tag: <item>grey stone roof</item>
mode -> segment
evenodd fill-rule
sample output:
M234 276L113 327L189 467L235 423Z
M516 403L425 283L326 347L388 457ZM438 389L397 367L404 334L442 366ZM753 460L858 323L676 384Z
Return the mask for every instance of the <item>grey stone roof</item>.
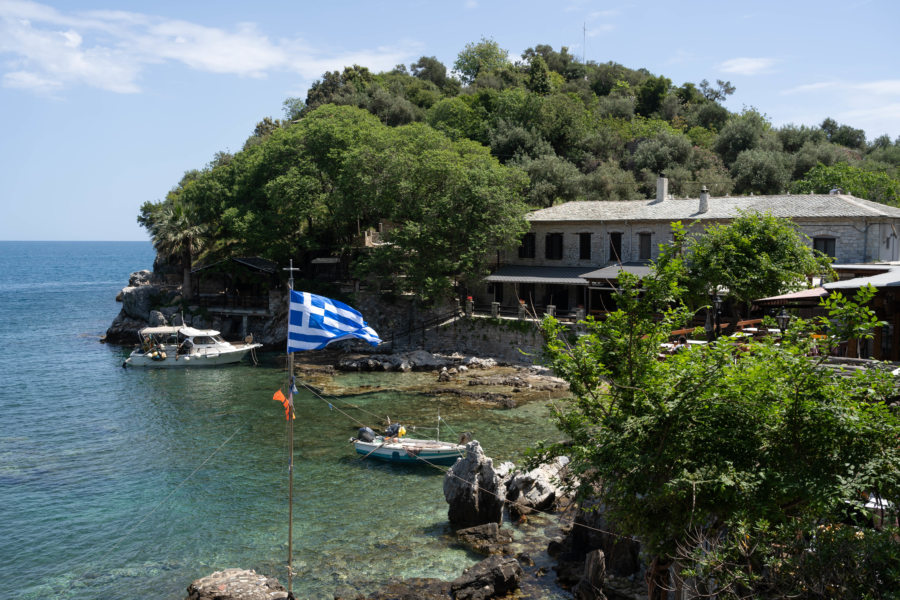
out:
M485 281L495 283L535 283L542 284L587 285L587 281L581 277L595 268L593 267L571 267L537 266L505 265L499 268L493 273L485 278Z
M841 280L824 284L823 286L827 291L838 290L856 290L868 284L870 284L879 289L887 287L900 287L900 267L894 266L889 271L882 273L866 277L861 277L845 280Z
M819 195L742 196L709 197L709 211L699 214L699 199L693 198L680 199L620 201L574 201L533 212L526 217L531 223L546 222L641 221L666 221L704 219L733 219L739 215L739 211L752 212L768 212L777 217L797 219L810 218L875 217L900 218L900 209L848 195Z

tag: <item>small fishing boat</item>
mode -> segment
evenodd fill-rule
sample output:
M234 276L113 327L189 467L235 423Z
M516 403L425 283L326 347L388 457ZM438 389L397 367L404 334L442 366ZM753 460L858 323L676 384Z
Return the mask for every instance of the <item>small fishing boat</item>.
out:
M419 462L425 464L452 465L457 459L465 456L465 446L443 441L408 438L401 438L396 441L387 441L379 435L371 443L354 438L353 442L357 453L364 457L377 459L393 463L414 463Z
M136 348L124 362L123 366L168 368L181 367L198 367L215 366L239 362L247 353L263 345L252 341L252 337L244 342L229 342L223 339L219 331L200 329L184 326L160 326L143 328L139 331L140 347Z
M386 432L385 436L377 435L368 427L361 428L358 433L358 437L349 439L354 445L356 452L364 458L371 458L394 463L415 463L445 465L453 465L457 459L465 456L466 449L464 445L438 440L409 438L405 437L405 428L395 423Z

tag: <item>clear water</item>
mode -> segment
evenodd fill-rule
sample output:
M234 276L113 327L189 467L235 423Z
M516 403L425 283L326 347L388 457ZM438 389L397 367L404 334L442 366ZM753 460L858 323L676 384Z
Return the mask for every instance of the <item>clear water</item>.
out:
M97 342L121 307L113 299L132 271L151 267L154 253L148 243L104 242L0 242L0 599L151 598L182 599L191 580L228 567L251 568L286 581L287 531L287 435L283 410L270 396L285 381L278 357L264 357L260 368L245 364L215 369L143 370L121 368L127 350ZM428 468L400 467L358 460L347 441L357 426L348 418L303 390L297 401L298 417L295 423L294 589L298 597L331 598L339 585L352 584L371 590L389 577L453 577L479 559L454 545L448 533L441 475ZM331 383L347 394L333 404L362 421L375 425L372 413L425 427L433 425L438 411L453 428L441 437L471 430L494 459L519 459L521 450L536 438L553 435L544 406L536 402L511 411L480 407L452 398L435 398L405 391L423 374L341 374Z

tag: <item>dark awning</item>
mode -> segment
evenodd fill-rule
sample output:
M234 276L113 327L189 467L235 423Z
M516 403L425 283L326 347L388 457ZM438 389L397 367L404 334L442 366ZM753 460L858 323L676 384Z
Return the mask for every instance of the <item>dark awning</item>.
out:
M506 265L499 268L484 280L490 283L513 283L548 284L587 286L587 281L581 277L592 268L574 267L550 267Z

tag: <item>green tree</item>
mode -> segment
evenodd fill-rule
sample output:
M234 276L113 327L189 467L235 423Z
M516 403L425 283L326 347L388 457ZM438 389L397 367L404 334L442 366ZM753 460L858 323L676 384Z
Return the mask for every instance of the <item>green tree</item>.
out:
M758 111L750 109L745 111L740 115L733 118L723 127L714 145L714 149L729 167L733 164L741 152L761 147L770 129L769 123Z
M866 145L866 141L865 132L861 129L856 129L847 125L839 124L834 120L830 118L826 118L820 126L829 141L837 144L856 149L864 149Z
M811 277L829 272L827 257L813 251L808 237L798 232L790 221L778 218L768 213L752 213L743 213L729 224L709 226L700 234L690 238L687 248L688 276L692 290L697 297L708 300L710 293L726 290L728 296L745 315L754 300L807 287Z
M776 194L783 193L787 189L793 167L791 156L777 150L749 149L738 154L731 168L731 174L734 179L736 192L741 193Z
M473 83L479 74L492 72L501 69L509 64L508 51L501 48L497 42L492 39L482 37L479 43L469 42L458 55L457 59L454 63L454 69L462 81L466 85Z
M549 70L544 60L539 54L530 58L525 84L530 91L541 95L548 94L551 90L551 86Z
M671 80L662 76L650 77L643 82L637 90L635 111L639 114L648 117L659 111L664 98L666 97L671 87Z
M844 161L831 166L820 164L808 171L802 180L796 181L792 184L792 190L796 193L828 193L834 189L862 198L894 206L900 206L900 181L891 177L884 173L866 171L858 167L851 166Z
M198 220L195 208L177 198L155 204L147 202L142 205L138 222L147 229L151 236L152 244L159 254L169 257L176 257L182 266L183 274L182 296L186 299L192 298L191 277L193 257L201 248L206 227Z
M377 177L378 202L387 218L396 226L385 233L387 244L377 247L357 264L357 273L391 284L395 289L414 292L425 301L448 297L455 283L474 285L486 274L494 251L512 246L528 230L524 217L527 208L521 200L528 180L520 170L502 166L483 146L467 140L455 141L421 124L413 124L390 132L390 149L355 171ZM364 183L374 188L376 183L364 179Z
M603 320L587 319L584 334L574 338L553 318L544 319L546 360L556 373L570 383L572 399L554 406L555 421L568 440L560 445L540 446L536 455L565 454L578 481L580 498L602 502L608 520L622 534L636 536L649 560L647 580L650 600L664 599L672 587L668 569L674 562L683 576L693 576L697 594L715 594L721 598L774 597L888 597L898 572L897 528L890 526L884 531L849 529L851 535L832 536L830 526L845 520L849 508L861 509L867 494L875 493L893 503L900 498L900 420L887 403L895 391L887 369L849 377L821 368L822 357L811 356L810 324L798 320L783 339L732 343L726 339L659 360L660 344L690 317L679 303L683 273L678 247L685 239L676 229L676 243L664 249L654 271L640 281L630 276L621 277L616 309ZM827 569L825 563L857 567L855 581ZM871 311L857 306L858 322L869 321ZM818 595L809 586L810 581L830 592Z

